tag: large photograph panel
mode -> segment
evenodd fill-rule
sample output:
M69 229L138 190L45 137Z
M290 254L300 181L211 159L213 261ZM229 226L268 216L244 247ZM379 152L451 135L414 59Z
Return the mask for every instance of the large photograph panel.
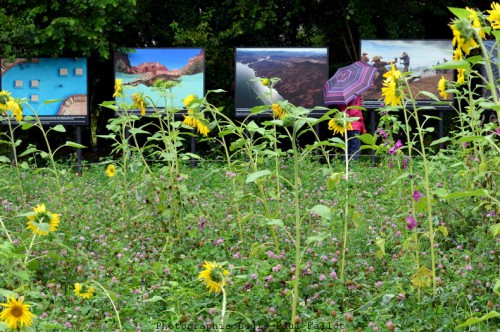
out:
M376 108L380 107L383 100L381 92L383 80L383 74L390 69L390 63L393 62L397 69L403 72L408 71L413 72L412 78L408 81L412 94L420 106L433 104L432 99L418 92L423 91L427 91L434 94L443 101L451 102L453 99L453 95L449 94L446 100L442 99L437 88L439 80L444 76L448 80L454 80L454 70L434 70L432 67L452 60L453 49L451 40L361 40L361 55L372 65L379 69L374 79L373 87L364 93L365 107L370 108ZM440 108L449 106L437 106Z
M25 99L40 118L41 122L45 124L88 124L87 62L85 58L36 58L30 59L18 58L13 61L1 60L1 75L2 89L10 92L12 97ZM23 116L34 116L33 111L28 107L24 107ZM43 104L48 100L55 100L54 102Z
M280 100L286 100L294 105L309 108L317 106L323 106L323 95L322 88L328 77L328 48L236 48L235 61L235 98L236 116L248 116L252 107L269 104ZM271 78L274 77L280 78L279 82L275 85L271 95L268 87L263 86L258 78Z
M159 109L169 108L184 109L182 101L187 95L194 94L201 98L204 94L204 63L205 59L204 50L200 48L139 48L130 50L126 52L119 50L115 52L114 62L115 70L115 78L122 80L125 103L133 104L131 96L135 93L143 93L151 98ZM157 80L174 81L178 84L172 89L171 94L166 99L162 91L154 88L154 84ZM152 107L148 107L146 112L150 113L154 111ZM118 102L123 102L121 96Z

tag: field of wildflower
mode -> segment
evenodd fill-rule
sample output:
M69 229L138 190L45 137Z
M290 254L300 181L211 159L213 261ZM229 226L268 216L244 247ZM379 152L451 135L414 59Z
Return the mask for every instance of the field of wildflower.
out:
M247 119L237 122L209 101L210 95L224 91L209 91L206 96L185 96L186 111L156 107L157 100L135 93L132 105L113 101L101 104L117 113L101 138L109 140L113 152L97 164L84 164L80 173L59 155L63 148L84 148L71 140L58 147L50 146L51 133L66 131L62 125L46 128L37 116L23 116L24 101L13 99L8 91L1 91L2 141L11 154L2 158L0 232L0 331L498 331L500 319L500 196L497 189L500 182L500 103L492 68L498 65L482 45L486 36L500 40L500 5L493 3L485 13L470 9L451 8L455 17L450 25L454 35L455 59L438 68L458 70L457 81L439 81L440 94L454 93L458 101L451 105L455 127L446 137L436 139L427 123L435 118L428 108L416 107L407 83L412 73L400 73L394 66L385 76L383 95L386 107L377 110L380 120L376 132L359 136L365 158L350 160L347 132L352 121L344 112L323 108L325 115L320 118L309 117L310 111L283 101L255 108ZM22 130L40 130L46 145L21 149L17 133ZM191 138L211 148L210 157L189 152ZM155 85L167 102L176 83L159 81ZM319 138L314 127L323 122L333 133L327 140ZM114 97L120 100L126 87L117 79ZM271 93L277 78L259 78ZM298 144L303 134L315 137L309 144ZM489 93L487 97L477 92L477 79ZM437 96L421 91L438 103ZM483 121L487 113L492 121Z

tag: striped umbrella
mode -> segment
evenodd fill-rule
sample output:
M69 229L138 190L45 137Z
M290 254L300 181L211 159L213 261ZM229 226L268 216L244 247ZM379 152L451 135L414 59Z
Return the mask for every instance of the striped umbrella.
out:
M325 106L336 105L344 105L353 100L356 96L361 94L370 88L372 84L374 76L377 70L378 69L369 64L361 61L358 61L348 66L339 68L333 76L325 82L323 87L324 101Z

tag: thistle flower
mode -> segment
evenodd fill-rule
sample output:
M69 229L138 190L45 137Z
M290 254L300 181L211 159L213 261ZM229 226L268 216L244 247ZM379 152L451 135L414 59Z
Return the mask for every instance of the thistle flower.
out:
M12 297L12 298L7 297L7 303L0 303L0 305L4 307L3 311L0 314L0 319L2 322L7 324L7 328L10 328L14 330L17 330L25 326L28 327L32 325L32 318L35 316L29 311L30 305L26 304L23 304L24 298L20 297L18 301Z
M95 292L95 288L91 286L86 288L88 289L84 292L82 292L83 288L83 285L79 283L75 283L74 286L74 294L82 298L89 299L93 296Z
M123 79L115 79L115 93L114 91L113 97L118 97L123 95L122 80Z
M491 5L492 10L488 10L486 11L490 14L487 18L487 20L491 22L492 28L496 30L496 29L500 29L500 6L497 2L493 2Z
M230 273L224 269L220 263L206 261L202 266L206 269L199 273L198 280L207 285L206 286L210 292L218 293L222 292L222 289L225 283L226 276Z
M42 204L33 208L35 213L28 216L27 228L31 230L33 234L44 235L48 235L50 232L55 231L60 221L59 219L59 215L48 212L44 204Z

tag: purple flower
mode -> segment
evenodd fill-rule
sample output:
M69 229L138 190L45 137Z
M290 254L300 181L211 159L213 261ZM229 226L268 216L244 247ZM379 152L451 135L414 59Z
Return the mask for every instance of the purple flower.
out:
M413 199L417 202L421 199L419 198L426 196L423 194L419 193L418 189L417 191L416 189L413 194Z
M389 154L394 155L399 148L400 150L403 146L403 145L399 139L395 144L394 146L389 149Z
M388 136L388 135L382 128L378 128L377 130L381 136L383 136L385 138L389 137Z
M409 156L405 156L403 163L403 169L406 170L407 168L407 164L409 160Z
M500 128L499 126L496 130L496 132L499 136L500 134Z
M411 215L406 218L406 220L407 226L409 230L411 230L415 228L416 224L415 218Z

